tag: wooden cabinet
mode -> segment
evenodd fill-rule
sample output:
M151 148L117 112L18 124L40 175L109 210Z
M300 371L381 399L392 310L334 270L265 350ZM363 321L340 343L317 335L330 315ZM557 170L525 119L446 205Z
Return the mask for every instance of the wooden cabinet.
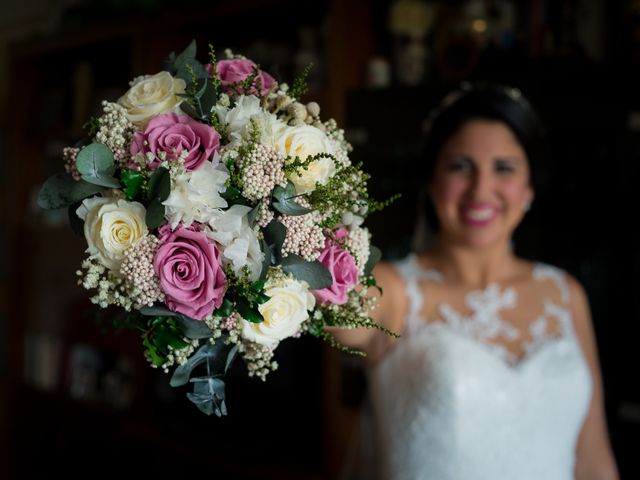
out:
M265 383L247 378L241 365L231 370L228 380L229 417L222 419L204 417L185 397L186 390L168 387L169 376L147 366L136 331L116 332L109 327L109 317L95 318L85 290L76 285L76 275L86 243L69 230L65 211L43 212L34 205L39 186L48 175L63 169L62 148L74 144L90 116L99 113L101 99L115 100L126 90L128 81L136 75L158 71L165 56L196 38L203 52L210 41L220 48L231 47L254 59L283 80L291 81L298 67L295 62L300 45L298 26L305 25L315 36L323 74L309 98L319 99L325 116L335 116L341 121L343 91L357 79L357 63L346 76L332 70L325 62L344 66L352 50L365 57L367 42L348 50L325 40L323 27L336 30L344 41L349 28L342 14L367 2L355 2L350 8L339 2L315 2L304 10L294 1L257 1L227 2L190 13L166 8L152 14L102 19L96 14L86 26L11 47L11 95L7 115L9 180L3 193L2 221L6 226L10 257L8 279L2 286L8 314L8 367L0 385L6 399L2 447L8 458L0 477L19 478L84 472L97 477L132 472L162 477L207 472L226 478L319 479L323 471L337 471L339 452L333 456L333 465L326 466L326 444L337 452L336 432L328 430L339 404L327 399L335 390L323 387L323 346L313 338L283 343L278 350L280 367Z

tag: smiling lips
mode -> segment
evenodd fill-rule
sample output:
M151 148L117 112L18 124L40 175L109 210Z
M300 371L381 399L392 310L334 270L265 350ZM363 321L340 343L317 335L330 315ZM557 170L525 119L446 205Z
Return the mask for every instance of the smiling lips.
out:
M462 221L465 225L474 226L484 226L490 224L497 216L498 210L495 206L488 204L475 203L463 205L460 210L460 213Z

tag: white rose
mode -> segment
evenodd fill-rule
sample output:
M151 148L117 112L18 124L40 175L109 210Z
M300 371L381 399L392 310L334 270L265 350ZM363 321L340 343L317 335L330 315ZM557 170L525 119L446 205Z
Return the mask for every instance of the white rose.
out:
M87 252L92 256L98 258L101 263L111 270L118 270L122 262L125 250L136 244L140 239L147 235L148 231L145 221L146 210L141 203L100 197L86 198L76 212L84 222L84 232L88 245Z
M333 146L326 134L317 128L310 125L303 125L292 127L287 127L278 133L276 150L286 156L296 157L304 161L309 157L319 153L334 154ZM299 173L292 174L288 177L296 187L296 192L300 194L314 190L317 183L324 185L335 172L335 164L331 158L323 157L309 164L307 169L300 169Z
M242 336L251 341L273 348L282 340L296 334L300 329L301 324L309 318L308 311L313 309L315 305L315 297L309 292L307 284L287 277L273 282L269 279L265 287L265 294L271 298L257 307L265 320L260 323L253 323L242 319Z
M177 93L184 93L186 85L184 80L172 77L168 72L164 71L153 75L147 75L137 78L131 87L118 101L126 110L128 119L135 125L143 129L151 118L160 114L172 112L180 113L179 105L183 100Z
M166 215L174 229L181 222L188 227L195 221L206 223L219 214L221 208L227 207L227 201L219 194L225 191L226 187L225 183L229 177L229 173L225 165L218 161L217 152L213 162L207 161L196 171L187 171L181 174L172 176L170 196L162 203L166 208Z
M217 218L210 220L211 231L207 231L207 235L222 246L222 260L231 263L234 272L238 274L245 265L249 268L250 280L255 282L260 277L264 255L261 250L256 231L250 227L247 216L252 207L240 205L233 205Z

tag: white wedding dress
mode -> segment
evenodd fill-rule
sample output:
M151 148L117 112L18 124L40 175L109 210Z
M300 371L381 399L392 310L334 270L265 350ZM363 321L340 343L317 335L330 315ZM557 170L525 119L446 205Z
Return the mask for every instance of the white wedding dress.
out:
M589 370L574 332L568 306L569 294L563 272L548 265L536 264L533 274L545 294L540 294L540 315L532 319L525 331L520 331L506 317L518 318L518 293L525 299L532 294L491 284L484 290L469 292L464 298L464 305L457 309L446 303L437 304L439 318L435 320L422 318L423 292L428 292L428 282L439 283L444 279L438 272L421 268L412 254L395 265L405 281L410 307L404 334L380 362L369 370L370 399L372 418L368 435L374 445L368 477L393 480L568 480L573 478L576 442L590 402L592 386ZM505 345L518 345L523 354L516 356Z

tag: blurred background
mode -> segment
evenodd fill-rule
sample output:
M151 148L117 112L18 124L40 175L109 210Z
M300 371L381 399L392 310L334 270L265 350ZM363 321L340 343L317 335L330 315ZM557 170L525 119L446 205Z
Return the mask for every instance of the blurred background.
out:
M206 1L185 0L3 0L0 4L0 253L0 478L20 479L61 474L105 479L116 474L144 474L155 478L201 473L232 479L337 479L365 387L361 364L311 339L283 342L276 352L281 367L264 382L247 379L241 365L231 371L228 381L228 418L205 417L186 400L185 390L168 387L168 376L147 366L137 332L115 333L89 314L91 307L74 278L86 245L68 229L66 211L42 212L34 203L40 183L49 175L62 169L62 149L81 137L83 124L100 110L101 99L117 100L134 76L158 72L169 51L182 49L195 37L203 62L209 42L221 53L228 47L253 59L280 81L290 82L307 64L313 63L306 100L320 102L322 118L336 118L355 148L351 158L372 174L371 193L380 200L400 191L403 198L368 221L376 242L389 260L403 256L411 247L420 179L411 174L419 159L423 120L441 94L467 79L484 79L517 86L534 102L549 129L548 182L516 236L515 247L521 255L564 267L583 283L589 295L601 357L611 438L623 479L640 478L640 386L639 382L640 246L637 230L640 147L640 1L610 2L603 0L481 0L459 1L397 0L306 1L268 0Z

